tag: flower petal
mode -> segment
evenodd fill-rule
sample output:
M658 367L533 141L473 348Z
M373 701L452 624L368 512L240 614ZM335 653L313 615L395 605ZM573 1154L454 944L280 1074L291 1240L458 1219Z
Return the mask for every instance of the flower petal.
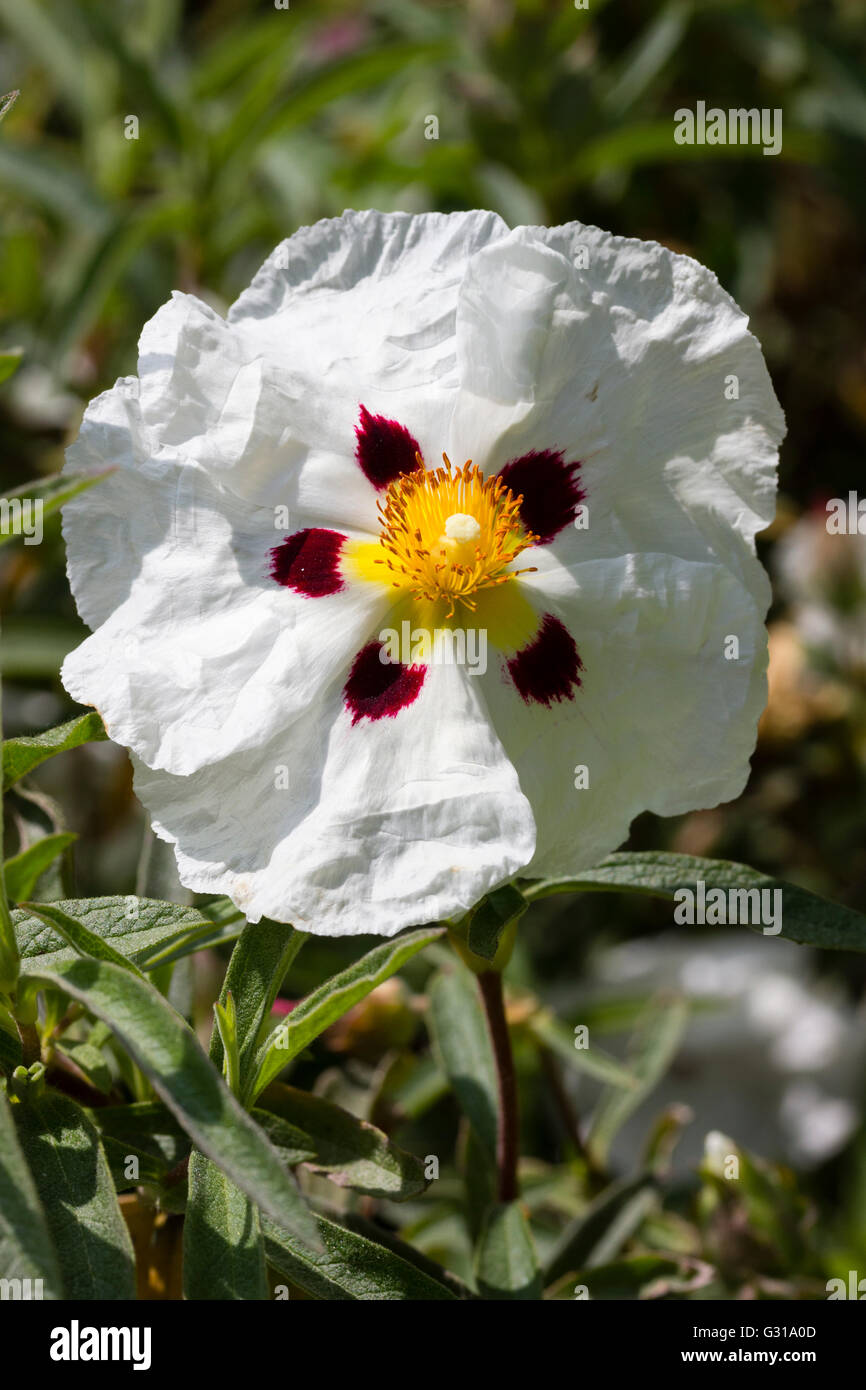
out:
M381 658L385 648L382 642L376 641L367 645L358 655L349 674L344 691L345 702L355 724L362 719L372 720L393 717L417 698L427 673L424 665L408 665Z
M562 574L567 582L532 595L536 603L546 602L574 640L582 662L579 688L572 699L541 703L528 701L493 667L482 679L484 697L492 719L533 810L538 836L538 851L527 872L534 876L569 874L596 862L627 838L630 821L645 809L665 816L714 805L740 795L748 776L758 719L766 701L766 636L762 611L747 588L721 566L660 555L593 560ZM738 659L725 658L731 634L739 639Z
M536 702L549 707L554 702L573 699L575 690L581 685L580 671L583 665L572 635L559 619L548 613L544 617L534 639L507 662L508 670L516 688L525 702Z
M362 403L360 411L360 419L355 431L357 440L355 456L360 467L367 478L378 491L384 489L401 474L414 472L418 467L417 459L420 454L420 447L417 441L403 425L382 415L372 415Z
M487 719L473 681L455 667L431 668L416 700L393 718L354 721L339 691L324 695L291 728L249 753L239 754L188 777L174 777L136 763L135 790L154 817L157 834L175 844L181 880L198 891L227 894L253 922L263 915L329 936L374 932L388 937L408 925L445 919L468 910L487 891L519 873L532 856L535 844L534 820L515 773Z
M117 470L98 487L72 500L63 511L69 575L81 615L95 631L65 661L61 677L73 698L99 709L112 738L133 750L148 764L183 774L257 743L291 723L330 681L340 687L353 657L379 627L393 600L374 585L353 584L315 600L276 583L267 570L275 535L273 514L217 486L208 474L170 448L155 445L140 416L137 382L132 378L100 397L88 409L79 441L69 453L69 467L111 460Z
M586 495L577 477L580 466L579 460L567 464L562 450L545 449L532 451L508 462L498 473L514 496L521 496L520 514L523 525L537 536L541 545L550 542L557 533L574 522L576 509Z
M333 530L321 528L308 528L290 535L270 552L270 575L276 582L308 597L322 597L339 592L346 586L340 567L341 552L348 537Z

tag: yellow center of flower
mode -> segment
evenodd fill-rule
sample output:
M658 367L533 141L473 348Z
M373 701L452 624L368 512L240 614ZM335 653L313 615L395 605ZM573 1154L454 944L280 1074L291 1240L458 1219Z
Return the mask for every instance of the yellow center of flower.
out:
M515 497L498 476L485 479L480 470L469 461L456 472L444 454L445 466L431 471L420 467L412 474L402 474L390 484L379 508L381 524L379 552L371 564L383 567L382 577L394 587L408 590L416 600L446 601L445 619L451 619L457 605L475 612L478 591L504 585L530 569L513 569L513 560L538 539L521 523L519 509L522 497Z

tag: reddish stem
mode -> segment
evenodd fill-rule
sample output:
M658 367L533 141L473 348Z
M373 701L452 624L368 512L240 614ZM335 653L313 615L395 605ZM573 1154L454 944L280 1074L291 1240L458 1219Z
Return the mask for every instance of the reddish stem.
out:
M498 1082L499 1100L497 1146L498 1192L500 1202L512 1202L518 1195L517 1170L519 1129L517 1088L512 1049L505 1011L502 976L500 972L490 970L477 975L495 1058Z

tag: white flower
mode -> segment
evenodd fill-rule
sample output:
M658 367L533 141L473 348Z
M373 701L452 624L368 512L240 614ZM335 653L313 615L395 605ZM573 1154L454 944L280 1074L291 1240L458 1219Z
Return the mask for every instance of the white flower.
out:
M364 211L304 229L278 247L225 320L195 297L176 294L143 330L138 374L91 403L69 465L118 464L111 479L71 502L64 513L71 585L92 635L64 663L63 682L76 700L99 707L111 737L133 752L136 791L176 851L182 882L199 891L228 894L253 921L264 914L322 934L381 933L459 913L514 875L571 874L621 844L636 812L675 814L735 797L743 788L765 693L767 580L755 557L753 536L771 521L782 416L748 322L710 273L683 255L579 225L510 230L492 213L411 216ZM455 661L473 634L487 660L451 665L430 643L435 632L451 634Z

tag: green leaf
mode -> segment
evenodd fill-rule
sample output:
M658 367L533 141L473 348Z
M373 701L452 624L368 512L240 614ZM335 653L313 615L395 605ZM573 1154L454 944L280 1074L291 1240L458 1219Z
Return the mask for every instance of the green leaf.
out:
M253 1116L263 1127L288 1164L301 1163L338 1184L369 1195L401 1201L420 1195L427 1187L422 1161L394 1144L377 1128L327 1100L279 1083L271 1083L261 1098L261 1108L254 1111ZM291 1128L288 1134L277 1126L271 1131L270 1122L272 1116ZM296 1147L284 1147L288 1143Z
M653 1174L644 1172L635 1177L614 1182L598 1195L561 1235L548 1260L545 1271L545 1285L554 1282L565 1274L609 1262L637 1229L649 1211L657 1202L658 1185Z
M12 349L0 352L0 385L11 378L18 369L23 359L23 352L19 349ZM2 118L2 112L0 112L0 118Z
M674 997L659 1001L651 1008L633 1036L629 1047L630 1069L637 1083L633 1090L611 1090L602 1098L594 1115L587 1140L587 1150L593 1162L600 1168L605 1166L612 1142L622 1126L652 1091L666 1071L676 1052L689 1016L689 1006L683 998Z
M476 1274L479 1291L484 1298L504 1300L540 1300L542 1291L539 1267L529 1226L520 1204L513 1202L493 1207L486 1216L476 1255Z
M513 884L506 884L487 895L471 916L468 934L469 949L475 954L489 961L494 960L502 935L506 929L519 919L527 909L528 905L522 893Z
M113 1082L111 1070L105 1057L101 1050L85 1040L75 1040L64 1036L57 1041L57 1051L69 1059L79 1069L91 1086L98 1091L107 1095L111 1090Z
M33 1179L18 1141L10 1103L0 1092L0 1268L4 1279L42 1280L42 1298L54 1300L62 1297L62 1284L56 1257L45 1217Z
M225 170L229 158L233 161L248 160L268 141L285 138L288 132L307 125L318 113L346 95L381 85L394 75L404 73L415 63L440 59L452 51L453 44L409 41L382 46L351 54L316 71L294 84L292 91L260 119L252 123L247 119L235 120L221 136L215 152L219 166Z
M113 1180L97 1131L82 1109L67 1097L47 1091L41 1096L12 1107L19 1141L34 1179L58 1259L65 1298L97 1301L135 1299L135 1275L132 1243L117 1201Z
M444 929L436 927L403 934L376 947L351 966L331 978L301 1002L293 1011L288 1021L277 1028L260 1048L255 1063L254 1078L247 1094L248 1103L252 1103L271 1082L277 1078L285 1066L329 1026L398 970L419 951L443 935Z
M180 1123L161 1101L146 1101L114 1106L100 1106L89 1112L90 1117L100 1131L110 1159L110 1145L123 1153L144 1153L158 1164L160 1172L174 1168L190 1152L190 1141Z
M4 871L8 896L11 902L20 902L29 897L43 873L63 851L79 837L73 833L59 833L45 836L4 863Z
M255 1063L256 1050L261 1030L267 1022L280 987L306 936L287 925L266 920L246 925L232 953L219 1000L223 1006L229 995L233 996L236 1012L236 1028L240 1084L242 1090L248 1086ZM224 1051L219 1032L215 1030L209 1055L216 1066L221 1066Z
M129 959L118 951L101 936L91 931L79 921L68 914L55 904L38 904L26 902L21 905L21 910L37 917L59 933L73 948L78 955L112 963L122 970L127 971L144 980L141 970Z
M688 1292L688 1281L679 1282L676 1277L682 1272L676 1260L653 1254L644 1254L628 1259L571 1272L565 1280L560 1281L560 1290L549 1295L555 1299L574 1300L576 1288L586 1289L584 1296L594 1301L606 1300L634 1302L651 1295L662 1283L683 1292ZM704 1277L691 1283L692 1288L705 1287L708 1280ZM725 1295L720 1288L714 1297L721 1298Z
M61 900L50 905L77 921L86 929L143 969L149 970L219 941L229 940L240 932L242 922L238 913L234 921L215 912L219 920L211 920L211 907L199 909L129 895L86 899ZM17 909L12 915L21 956L31 967L42 966L49 968L75 960L77 953L56 930L49 928L41 918L23 909Z
M269 1296L260 1219L257 1208L220 1169L201 1153L193 1151L189 1168L189 1186L183 1233L184 1298L196 1300L267 1300Z
M103 480L115 471L113 467L96 472L56 474L46 478L35 480L16 489L7 495L7 500L41 504L40 518L42 523L72 498ZM11 508L6 523L0 523L0 544L18 538L22 533L22 527ZM104 732L91 737L107 737ZM58 747L52 751L64 751ZM58 733L58 729L49 732Z
M0 1000L0 1067L9 1074L22 1063L22 1044L16 1023L11 1013Z
M317 1224L324 1249L322 1254L311 1257L267 1219L263 1222L267 1260L277 1272L316 1299L334 1301L394 1301L398 1300L441 1301L456 1299L457 1295L447 1287L392 1251L323 1217L317 1217Z
M150 983L110 962L81 958L49 968L24 962L24 974L60 988L108 1025L199 1149L214 1162L255 1202L304 1242L316 1244L315 1228L293 1182L272 1146L227 1088L190 1029Z
M160 1157L155 1158L152 1154L127 1143L123 1143L105 1134L101 1134L102 1143L116 1191L121 1192L133 1189L143 1184L150 1184L159 1187L165 1178L170 1166ZM130 1159L135 1159L136 1163L134 1174L130 1175Z
M498 1118L498 1088L494 1055L475 977L464 967L456 963L437 973L430 989L430 1021L435 1051L456 1095L458 1102L488 1154L495 1155Z
M574 1035L546 1010L540 1010L528 1020L527 1029L537 1041L554 1052L576 1070L608 1084L630 1090L636 1087L637 1081L630 1071L614 1058L598 1047L586 1048L576 1048Z
M19 90L14 90L0 96L0 121L2 121L9 112L20 94Z
M796 885L767 876L739 863L659 852L655 853L620 853L612 855L577 878L545 880L524 887L523 891L530 901L556 893L588 891L629 891L673 901L678 891L688 888L694 891L699 880L705 883L706 889L780 891L782 908L781 936L798 943L825 949L866 951L866 916L842 905L831 902ZM762 924L749 922L751 929L763 934Z
M99 713L90 712L38 735L21 737L5 740L2 745L3 759L3 786L5 790L49 758L87 743L107 739Z
M233 995L229 990L224 1004L219 1000L214 1003L215 1030L219 1038L224 1061L224 1072L229 1088L236 1096L240 1094L240 1069L238 1049L237 1018Z
M7 193L11 192L27 203L33 203L62 218L77 229L84 227L94 229L107 217L107 206L89 181L69 159L49 151L44 145L13 141L4 136L0 143L0 182Z

